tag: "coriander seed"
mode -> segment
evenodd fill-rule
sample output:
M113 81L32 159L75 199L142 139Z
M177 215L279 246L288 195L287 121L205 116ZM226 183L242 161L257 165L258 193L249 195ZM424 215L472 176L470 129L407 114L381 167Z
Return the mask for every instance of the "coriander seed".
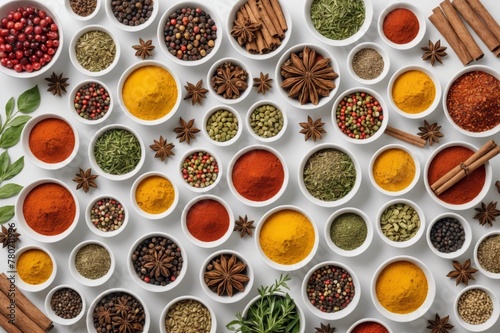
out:
M463 320L468 323L472 325L479 325L484 323L489 320L493 312L493 303L488 293L481 289L472 289L467 291L461 295L458 301L457 307L458 313Z

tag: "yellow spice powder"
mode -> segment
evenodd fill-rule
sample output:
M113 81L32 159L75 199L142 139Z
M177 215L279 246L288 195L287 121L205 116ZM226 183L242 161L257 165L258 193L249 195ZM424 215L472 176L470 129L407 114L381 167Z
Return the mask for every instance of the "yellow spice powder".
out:
M398 76L393 85L392 92L392 98L397 107L403 112L411 114L418 114L428 109L432 104L436 95L436 89L433 81L428 75L418 70L410 70Z
M140 208L147 213L152 214L159 214L164 212L172 206L175 198L175 191L171 182L166 178L159 176L150 176L141 181L137 187L135 194L135 200Z
M416 171L415 163L411 155L404 150L395 148L396 149L388 149L379 154L373 164L372 174L374 179L378 186L387 191L394 192L400 191L408 187L412 182L415 177Z
M21 254L17 260L16 267L19 276L25 283L34 285L38 285L43 283L49 279L52 273L53 269L53 263L49 255L45 252L41 250L36 249L32 249L26 251Z

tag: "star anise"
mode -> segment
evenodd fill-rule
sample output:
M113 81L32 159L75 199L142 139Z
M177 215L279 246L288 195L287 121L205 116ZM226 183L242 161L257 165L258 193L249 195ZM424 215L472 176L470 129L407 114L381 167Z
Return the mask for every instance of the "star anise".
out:
M452 329L454 328L454 325L448 323L449 319L449 315L442 318L436 313L435 316L435 320L428 320L429 326L428 324L427 329L432 329L431 333L447 333Z
M430 146L434 143L439 143L439 138L443 137L444 135L440 132L441 126L440 126L436 123L429 124L425 119L424 122L424 126L418 128L420 132L417 133L418 136L427 141Z
M463 284L468 285L469 280L475 280L474 276L472 275L478 271L478 270L472 267L471 266L471 261L472 260L468 259L462 264L454 259L452 262L454 269L454 270L449 272L446 276L451 278L455 278L456 280L456 286L460 283L465 283Z
M211 264L213 268L205 273L205 281L210 289L212 287L217 288L217 294L220 296L225 295L232 296L235 288L238 291L243 292L245 288L244 284L249 281L249 277L244 272L246 269L246 264L241 261L233 254L228 260L226 255L222 254L219 260L213 260Z
M66 93L66 87L70 84L68 83L67 82L68 78L63 78L63 74L62 72L59 76L53 72L51 76L49 78L45 78L45 79L48 83L49 88L46 90L52 93L54 95L58 95L60 98L62 95L62 93Z
M234 231L239 231L240 233L240 237L242 238L246 235L252 236L252 230L256 227L253 225L254 221L252 220L248 220L248 218L246 214L244 218L240 216L239 217L237 221L235 221L235 224Z
M217 68L215 75L211 79L210 83L212 87L216 92L219 95L226 99L235 99L240 97L240 93L248 88L247 80L248 76L247 71L229 61L227 61Z
M175 138L178 138L181 143L185 141L189 145L192 139L194 139L196 134L201 131L198 128L194 127L194 123L195 119L191 119L187 123L181 116L180 121L181 126L174 129L174 132L178 134Z
M308 117L307 122L302 122L298 124L303 128L300 132L301 134L305 134L305 141L311 139L315 142L322 139L322 134L325 134L326 132L323 127L325 123L321 121L321 118L314 120L309 116Z
M149 146L152 150L156 152L155 156L153 157L158 158L160 158L161 161L163 161L167 158L171 156L175 155L172 150L175 146L173 143L169 143L162 137L164 136L160 136L159 140L154 140L153 144Z
M136 50L135 56L140 56L143 60L151 56L152 52L155 48L154 44L153 46L152 44L152 40L149 40L145 41L141 38L139 38L139 43L141 44L131 46L135 50Z
M3 224L1 228L2 232L0 234L0 243L2 243L2 248L4 248L8 246L15 246L15 244L19 241L20 234L16 232L17 230L16 228L12 228L11 230L7 229Z
M265 95L267 91L271 89L272 85L271 83L274 79L269 78L269 74L267 72L265 75L261 72L260 71L260 76L259 78L255 78L253 79L254 83L253 86L258 88L257 89L257 93Z
M113 314L111 310L111 308L105 308L104 306L100 306L94 314L93 316L98 320L100 324L105 324L103 323L110 324L111 322L111 317Z
M334 81L338 76L330 65L331 59L317 55L315 50L305 47L303 51L299 54L291 53L290 59L286 60L281 67L281 74L284 79L280 86L288 92L288 96L292 98L297 98L302 105L310 103L318 105L320 97L327 97L335 87Z
M444 51L448 48L447 47L441 46L440 41L439 39L435 44L430 40L429 41L428 46L420 48L424 51L424 55L423 53L422 58L424 61L430 60L431 65L434 66L435 62L437 61L442 64L442 58L446 56L448 54Z
M127 317L127 315L131 309L131 308L128 304L128 299L125 297L121 297L121 299L120 297L115 305L114 303L114 311L116 315L119 315L125 318Z
M233 27L230 33L233 37L238 39L238 41L241 45L247 42L252 42L255 38L255 32L261 29L261 24L251 23L251 20L244 20L244 22L240 22L238 19L233 22Z
M118 333L136 333L137 331L142 332L143 328L141 324L137 322L129 315L128 317L114 316L112 319L112 326L117 328L118 329ZM115 332L117 331L112 331Z
M329 324L326 325L322 323L320 323L320 327L315 327L316 333L332 333L334 332L336 328L335 327L331 327L331 325Z
M498 202L491 202L487 205L483 202L481 202L481 207L479 208L475 208L476 214L473 218L478 219L480 224L484 226L487 222L491 227L496 217L500 215L500 210L496 209L497 203Z
M97 183L96 185L95 181L98 176L99 175L93 175L91 169L92 168L90 168L85 171L83 169L79 168L79 172L73 180L73 181L78 183L76 189L77 190L81 189L82 187L85 193L89 192L90 187L97 188Z
M148 255L143 256L144 262L145 260L144 268L150 270L149 275L153 277L157 278L161 276L165 277L169 277L170 273L169 268L173 267L171 261L175 258L172 256L168 256L167 254L154 250L153 255L148 254Z
M188 93L184 98L184 100L186 100L191 99L192 105L198 104L202 105L202 99L206 97L206 93L208 93L208 90L202 87L202 81L204 80L199 80L195 85L191 83L187 82L187 86L184 86Z

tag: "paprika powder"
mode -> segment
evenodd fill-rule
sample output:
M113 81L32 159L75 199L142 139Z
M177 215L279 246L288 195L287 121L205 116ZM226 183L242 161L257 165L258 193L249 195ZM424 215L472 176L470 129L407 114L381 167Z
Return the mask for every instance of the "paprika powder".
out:
M383 24L383 32L387 39L396 44L406 44L412 41L417 35L420 29L420 25L416 16L412 11L405 8L397 8L388 13L384 19Z
M352 331L352 333L388 333L388 330L381 324L376 322L370 321L366 322L364 322L357 325Z
M31 152L37 159L47 163L58 163L64 161L70 156L74 149L75 143L75 135L70 125L63 120L55 118L48 118L42 120L35 125L30 132L29 137L29 147Z
M225 207L218 201L211 199L206 199L196 202L188 211L186 217L186 225L189 232L193 237L203 242L212 242L222 238L229 228L230 217Z

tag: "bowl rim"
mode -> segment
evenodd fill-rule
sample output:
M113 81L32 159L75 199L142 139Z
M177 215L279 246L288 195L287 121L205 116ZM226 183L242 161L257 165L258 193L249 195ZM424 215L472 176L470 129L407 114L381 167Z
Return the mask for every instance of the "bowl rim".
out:
M79 21L88 21L94 18L100 10L101 8L101 0L96 0L96 7L92 13L90 15L86 16L81 16L75 13L71 7L70 3L69 5L70 0L64 0L64 5L67 11L70 15L73 18Z
M481 265L479 261L478 254L478 249L481 243L491 236L500 236L500 231L498 230L492 230L485 234L480 237L474 246L473 257L479 271L487 277L493 279L500 279L500 273L494 273L487 270L483 267Z
M108 119L110 115L113 110L114 104L114 98L112 95L111 91L107 85L103 82L99 80L95 79L86 79L81 81L76 85L74 86L69 95L68 100L69 108L69 112L79 121L84 124L89 125L94 125L99 124L103 122ZM73 103L77 93L79 89L85 85L92 83L96 83L100 85L107 91L110 98L110 104L108 110L104 116L98 119L94 120L85 119L79 116L76 111Z
M347 67L348 71L353 78L360 83L364 85L372 85L380 82L385 79L390 69L390 58L386 50L380 45L373 42L362 42L364 43L357 44L349 53L347 57ZM380 54L384 62L384 68L379 76L371 80L363 79L357 75L354 71L353 66L353 59L356 54L363 49L372 49Z
M259 141L265 143L269 143L274 142L280 139L284 134L288 125L288 118L282 107L278 103L271 100L262 100L258 101L251 105L247 112L245 116L245 123L247 130L250 134L253 137ZM266 138L258 136L252 128L250 124L250 120L251 114L256 110L257 106L270 105L274 107L282 114L283 120L283 124L282 128L278 133L278 134L270 138ZM246 1L248 0L241 0Z
M458 293L454 301L453 306L453 312L458 323L465 329L471 332L481 332L486 330L492 327L497 321L500 315L500 304L498 298L493 291L489 288L483 285L468 285ZM464 321L458 312L458 302L462 295L468 291L476 289L482 290L487 293L491 300L493 304L493 311L491 317L485 322L483 324L475 325L470 324Z
M168 311L172 306L181 301L189 300L193 300L198 302L207 308L210 314L211 318L211 324L210 333L216 333L217 325L217 319L215 313L208 303L204 300L196 296L190 295L184 295L176 297L169 302L167 304L163 309L160 316L159 323L160 333L167 333L165 326L165 318Z
M463 254L468 250L470 245L472 241L472 231L470 226L466 219L462 216L453 212L445 212L435 217L429 224L426 230L426 239L429 247L433 253L442 258L447 259L453 259L457 258ZM448 253L443 253L437 250L433 245L430 238L431 230L436 222L440 220L449 217L457 219L463 227L466 238L461 248L454 252Z
M66 284L62 284L57 286L50 290L45 298L44 304L46 313L50 320L58 324L63 325L73 325L80 321L84 317L86 309L86 301L83 293L78 289L70 285ZM69 319L65 319L56 315L50 304L52 298L55 292L66 288L71 289L78 293L82 301L82 308L80 312L76 317Z
M108 16L108 21L112 22L115 26L122 30L126 32L138 32L143 30L153 23L159 11L159 3L157 4L153 0L153 10L151 15L148 20L141 24L137 26L129 26L119 22L114 16L112 12L111 5L111 1L104 1L104 5L107 18Z
M230 105L235 104L242 101L246 99L252 90L253 78L250 67L246 63L240 59L233 57L224 57L214 62L208 71L207 76L208 90L220 103ZM211 79L214 75L218 67L224 64L226 62L230 62L235 65L239 65L241 68L247 72L247 81L248 87L242 92L238 98L234 99L225 99L215 91L211 84Z
M97 235L106 238L115 236L121 233L128 223L129 217L129 211L123 201L114 195L108 194L101 194L91 199L88 204L85 211L85 217L86 223L89 229ZM122 224L118 229L111 231L104 232L95 227L92 223L90 217L90 211L94 204L98 201L106 198L110 198L115 200L121 204L124 210L124 220Z
M189 156L195 153L200 152L205 152L212 156L217 163L219 171L217 174L217 178L215 179L214 183L209 186L201 188L200 186L199 188L189 185L183 178L183 184L192 191L198 193L208 192L209 191L217 186L221 179L223 174L223 167L222 162L212 150L201 147L199 148L192 148L185 152L182 157L179 161L179 171L182 180L182 165L184 161Z
M110 247L102 241L98 240L89 239L81 242L76 245L71 252L69 256L68 263L69 270L74 279L83 285L89 287L95 287L100 286L107 282L113 274L116 266L116 260L112 251ZM97 279L90 279L85 277L78 272L75 265L76 256L79 251L84 247L93 244L98 245L106 249L110 256L110 267L107 273L101 277Z
M48 249L41 246L35 245L25 245L15 251L15 258L17 258L16 265L17 268L17 262L20 256L25 252L29 250L37 250L42 251L47 254L50 258L52 262L53 267L52 272L48 279L44 282L40 284L36 285L30 284L22 280L18 273L16 273L17 277L16 284L19 288L28 292L37 292L45 290L49 285L51 285L55 278L57 273L57 263L55 258L52 253Z
M243 130L243 120L241 116L237 110L232 107L228 105L215 105L207 110L204 114L202 119L202 123L203 129L202 131L207 141L217 146L224 147L228 146L234 143L241 137ZM220 110L228 111L235 116L238 122L238 127L237 132L235 136L229 140L223 141L221 142L213 140L208 134L207 129L207 123L210 116Z
M364 318L357 321L352 324L348 329L346 333L353 333L354 329L359 325L363 323L370 322L374 322L379 324L383 326L388 332L389 333L393 333L393 331L386 323L379 319L375 318L371 317L373 318Z

